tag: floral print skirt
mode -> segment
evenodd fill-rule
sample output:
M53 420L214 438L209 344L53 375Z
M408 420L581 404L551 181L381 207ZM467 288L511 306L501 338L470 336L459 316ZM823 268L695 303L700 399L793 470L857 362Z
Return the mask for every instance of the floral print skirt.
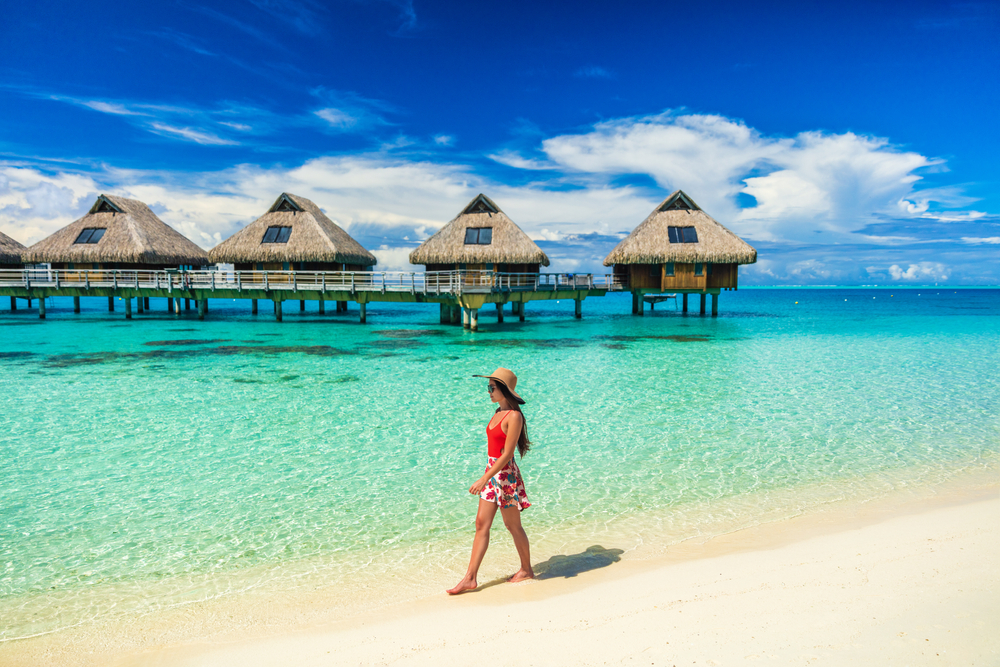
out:
M528 501L522 475L516 463L512 460L494 476L490 480L479 496L484 500L497 503L502 508L517 507L521 512L532 504ZM493 466L497 459L496 457L488 457L486 472Z

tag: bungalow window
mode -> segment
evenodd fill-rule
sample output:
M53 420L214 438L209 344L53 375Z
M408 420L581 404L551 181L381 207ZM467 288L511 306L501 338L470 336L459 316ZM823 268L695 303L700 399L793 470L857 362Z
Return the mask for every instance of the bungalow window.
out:
M698 243L697 232L694 227L681 227L669 226L668 231L669 243Z
M465 236L465 245L472 245L477 244L482 245L491 245L493 228L467 228Z
M674 262L669 262L664 265L664 276L675 276L674 266Z
M702 276L704 272L704 264L700 263L696 263L695 266L695 270L694 275L697 276Z
M290 237L292 227L288 226L273 226L267 228L261 243L287 243Z
M79 235L74 242L74 244L95 244L99 242L107 230L104 228L85 228Z

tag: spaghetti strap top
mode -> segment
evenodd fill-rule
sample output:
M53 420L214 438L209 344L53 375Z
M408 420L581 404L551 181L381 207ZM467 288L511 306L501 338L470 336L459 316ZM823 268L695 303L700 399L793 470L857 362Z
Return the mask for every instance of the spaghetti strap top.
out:
M503 453L507 437L500 426L506 417L511 411L506 411L494 427L487 426L488 452L488 457L500 457ZM491 423L493 418L491 416Z

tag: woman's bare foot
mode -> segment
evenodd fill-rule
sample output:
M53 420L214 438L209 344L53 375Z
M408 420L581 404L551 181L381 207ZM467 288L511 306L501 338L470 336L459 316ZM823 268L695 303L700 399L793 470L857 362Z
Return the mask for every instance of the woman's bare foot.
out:
M468 591L476 589L478 585L476 579L466 576L454 587L445 591L450 595L456 595Z
M510 583L515 583L526 580L534 578L534 574L531 568L526 569L522 568L507 580Z

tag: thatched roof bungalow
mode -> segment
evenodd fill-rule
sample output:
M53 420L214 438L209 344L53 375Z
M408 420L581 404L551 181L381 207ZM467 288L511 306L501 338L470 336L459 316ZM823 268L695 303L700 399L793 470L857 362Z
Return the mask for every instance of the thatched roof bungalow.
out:
M377 258L363 247L321 211L315 203L303 197L283 192L266 213L212 249L209 254L213 262L233 263L237 270L366 271L377 262Z
M159 269L171 267L187 267L198 268L208 263L207 253L188 239L159 219L146 204L137 200L102 194L85 216L64 227L26 250L23 255L25 263L51 263L53 268L82 269Z
M614 266L615 277L623 286L634 291L704 291L715 288L734 290L737 286L737 267L741 264L756 263L757 251L707 214L683 191L678 190L656 207L649 216L612 250L603 262L605 266Z
M409 263L426 265L426 271L444 271L461 269L519 273L539 273L539 266L548 266L550 261L543 251L490 199L480 193L453 219L422 244L409 255Z
M23 262L22 255L27 249L26 247L0 231L0 268L11 269L19 269L23 267Z

